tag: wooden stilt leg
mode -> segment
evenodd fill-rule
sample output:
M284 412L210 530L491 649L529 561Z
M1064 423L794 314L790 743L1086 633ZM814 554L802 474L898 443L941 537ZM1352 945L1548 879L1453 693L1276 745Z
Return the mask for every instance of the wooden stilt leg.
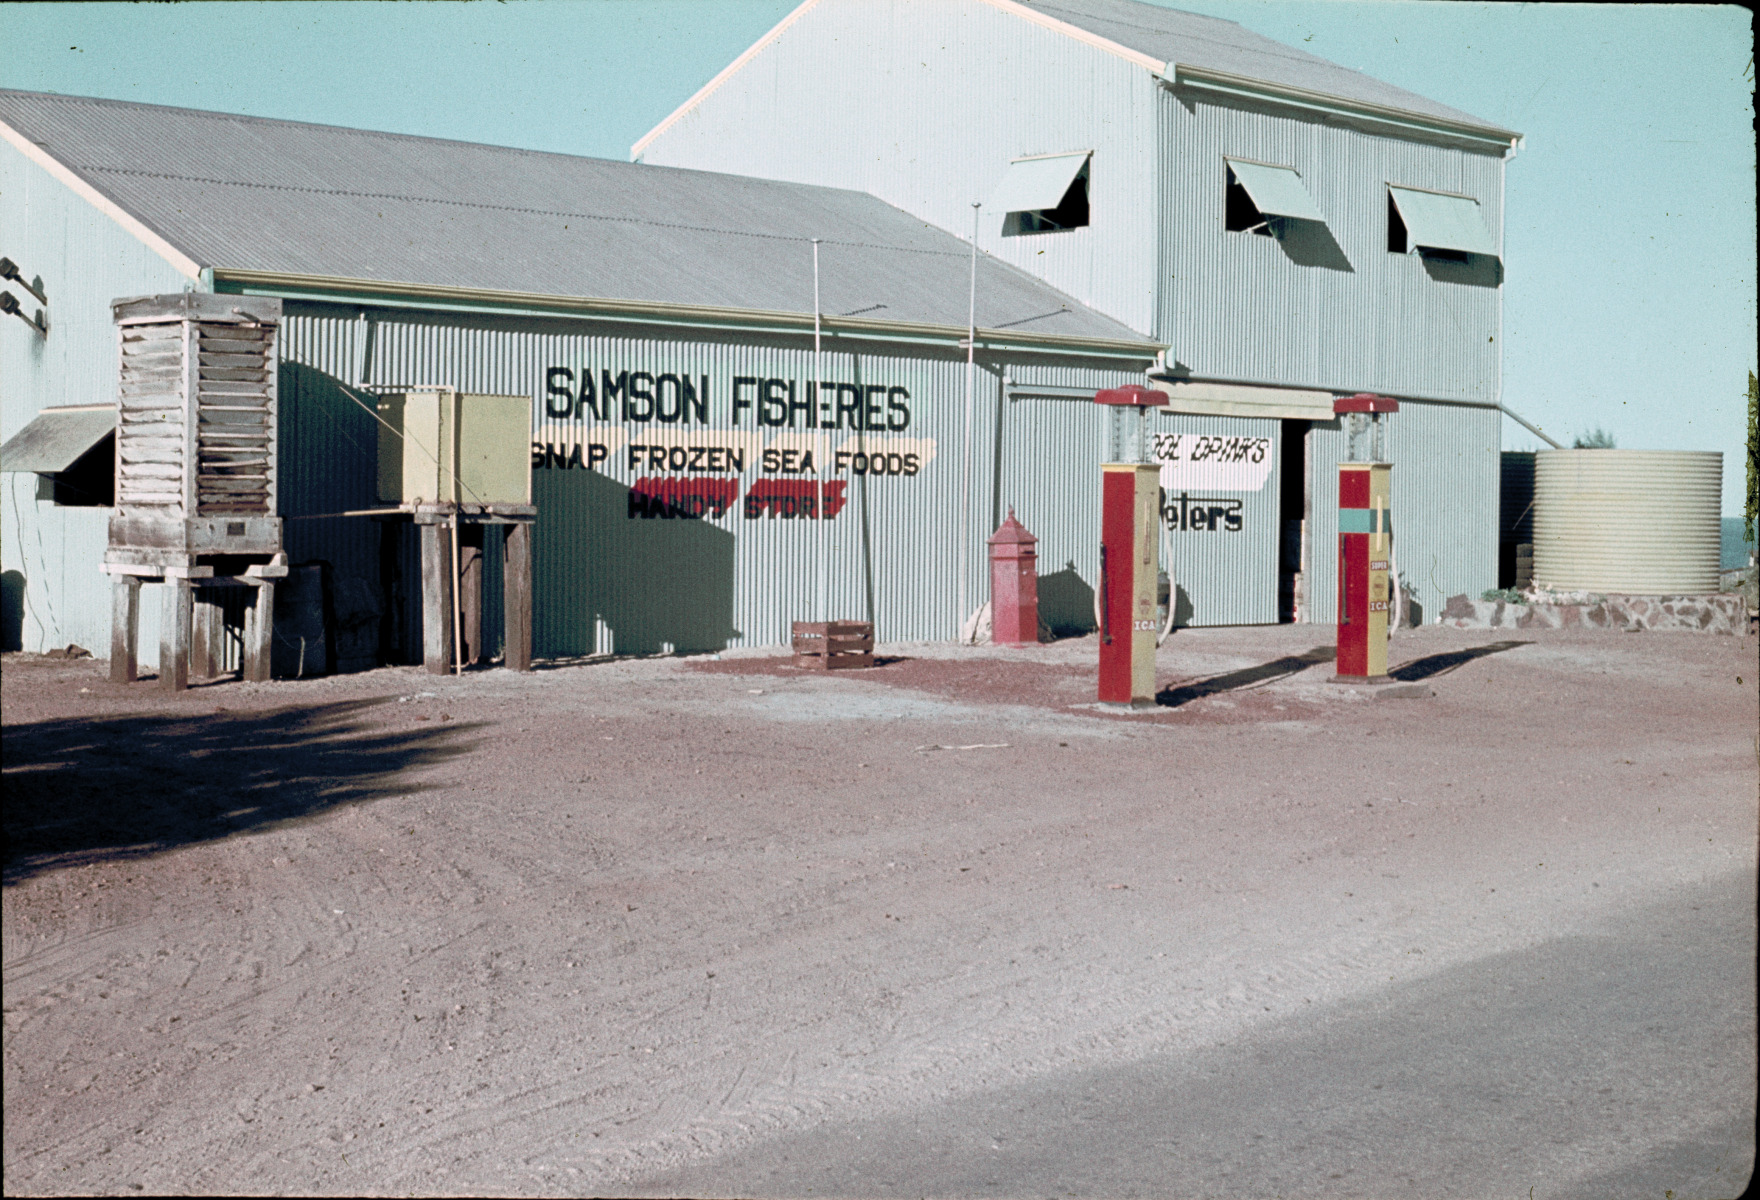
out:
M451 670L453 647L452 612L452 574L449 527L433 524L422 524L421 529L422 589L422 620L424 664L431 674L446 674Z
M195 586L192 590L192 630L190 660L190 675L193 680L202 681L214 678L219 672L220 659L216 653L223 626L223 610L214 600L213 590Z
M463 659L467 666L482 661L483 561L484 525L470 524L462 527L460 550L460 605L462 621Z
M193 588L188 578L168 578L162 607L158 678L162 690L184 691L188 687L193 608Z
M270 680L275 586L273 581L265 580L255 583L255 603L246 613L242 678L248 682L265 682Z
M519 522L503 526L505 563L503 572L504 592L505 666L516 671L529 671L531 667L533 610L532 599L531 522Z
M117 683L133 683L138 676L139 601L141 582L139 576L115 576L113 586L113 607L110 679Z

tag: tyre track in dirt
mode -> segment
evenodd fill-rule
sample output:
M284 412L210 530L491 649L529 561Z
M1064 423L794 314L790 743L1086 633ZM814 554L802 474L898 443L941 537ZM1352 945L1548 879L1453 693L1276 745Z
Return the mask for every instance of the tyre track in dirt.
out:
M1738 752L1745 709L1706 713L1697 657L1670 677L1638 653L1619 668L1635 723L1617 764L1540 702L1502 703L1459 687L1428 702L1411 737L1386 739L1389 710L1296 677L1233 698L1203 697L1146 726L1089 715L909 691L910 718L880 719L890 684L801 678L730 674L693 688L681 663L622 663L515 679L498 672L440 683L387 671L392 687L439 696L373 708L375 737L419 726L417 708L476 724L477 749L366 803L145 858L51 870L6 889L7 1190L206 1190L592 1192L793 1129L911 1107L990 1085L1224 1042L1297 1010L1340 1002L1585 924L1679 878L1726 869L1751 822L1752 762ZM1583 665L1569 645L1539 668L1492 662L1497 672L1557 693ZM1466 722L1507 749L1494 764L1451 731ZM1010 752L918 752L918 745L1011 742ZM110 985L126 964L139 975L126 1011ZM387 683L366 679L312 688L325 699ZM15 1026L15 1017L58 989L68 994ZM1215 671L1239 670L1239 652L1214 655ZM1534 787L1565 797L1537 806Z

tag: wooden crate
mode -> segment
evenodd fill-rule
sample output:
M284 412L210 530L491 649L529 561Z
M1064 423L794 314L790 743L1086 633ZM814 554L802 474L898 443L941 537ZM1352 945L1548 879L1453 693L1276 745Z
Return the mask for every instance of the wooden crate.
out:
M794 622L792 628L794 656L793 666L804 669L827 670L873 667L873 627L871 622L842 622Z

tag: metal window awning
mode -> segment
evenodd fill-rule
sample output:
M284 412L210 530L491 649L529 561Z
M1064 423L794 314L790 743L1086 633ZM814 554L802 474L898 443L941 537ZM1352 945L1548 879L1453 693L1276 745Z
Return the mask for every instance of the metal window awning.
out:
M1261 213L1268 217L1277 216L1325 223L1325 219L1304 185L1298 172L1288 167L1268 165L1225 158L1226 163Z
M115 430L117 410L114 405L83 405L46 408L0 448L0 471L55 474L66 470Z
M1414 248L1427 248L1496 256L1497 250L1482 218L1479 203L1472 198L1398 187L1389 185L1389 192L1406 226L1409 244Z
M1334 421L1333 392L1248 385L1150 379L1150 385L1168 396L1167 410L1173 413L1194 415L1326 421Z
M1053 209L1058 206L1090 156L1091 150L1075 153L1017 159L1012 162L1007 173L984 206L987 211L1004 213Z

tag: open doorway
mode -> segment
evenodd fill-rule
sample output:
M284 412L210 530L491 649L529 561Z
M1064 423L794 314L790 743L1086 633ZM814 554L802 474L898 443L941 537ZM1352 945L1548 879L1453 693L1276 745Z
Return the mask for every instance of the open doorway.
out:
M1306 581L1308 577L1306 555L1308 518L1311 511L1311 483L1308 473L1307 438L1312 424L1307 420L1286 419L1280 422L1279 495L1279 523L1278 618L1281 624L1305 621L1307 612Z

